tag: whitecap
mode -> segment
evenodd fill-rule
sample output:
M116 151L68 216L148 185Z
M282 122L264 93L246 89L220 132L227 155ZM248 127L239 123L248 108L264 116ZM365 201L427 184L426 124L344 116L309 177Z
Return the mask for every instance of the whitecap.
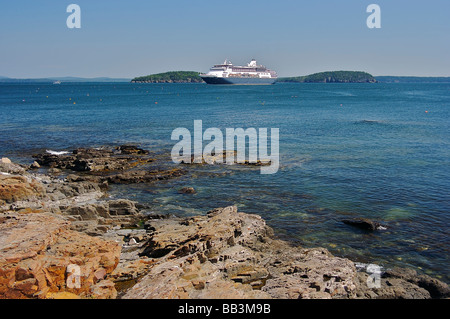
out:
M65 151L60 151L46 150L46 152L52 155L62 155L69 154L69 152Z

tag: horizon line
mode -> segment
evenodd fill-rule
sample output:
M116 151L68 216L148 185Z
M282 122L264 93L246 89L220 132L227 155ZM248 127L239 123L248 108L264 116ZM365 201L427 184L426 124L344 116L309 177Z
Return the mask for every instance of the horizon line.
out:
M108 76L73 76L69 75L65 76L53 76L31 77L13 77L0 75L0 80L10 79L11 80L39 80L50 79L50 80L63 78L84 79L98 79L102 78L107 79L116 79L131 80L134 78L140 76L127 77L129 76L120 76L116 77ZM450 78L450 75L375 75L368 73L371 75L376 78L377 77L406 77L427 78ZM318 73L331 72L347 71L348 72L356 72L358 71L338 70L333 71L322 71L304 75L277 76L280 78L299 77L306 76ZM159 72L160 75L162 73L172 72L174 71ZM148 75L158 74L158 73L152 73ZM369 73L364 71L359 72L364 72Z

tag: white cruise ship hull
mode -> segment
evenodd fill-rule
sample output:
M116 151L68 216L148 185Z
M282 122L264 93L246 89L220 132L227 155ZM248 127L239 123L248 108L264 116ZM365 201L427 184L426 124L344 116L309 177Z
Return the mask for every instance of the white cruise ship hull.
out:
M276 78L251 78L227 77L229 78L212 76L205 75L201 75L202 79L208 84L214 84L237 85L270 85L275 83L276 82Z

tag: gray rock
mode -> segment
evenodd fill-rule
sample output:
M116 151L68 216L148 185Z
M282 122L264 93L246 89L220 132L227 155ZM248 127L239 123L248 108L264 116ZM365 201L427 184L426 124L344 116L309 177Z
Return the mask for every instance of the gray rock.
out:
M25 173L25 169L21 166L17 164L5 161L6 162L0 162L0 172L6 173L9 174L14 174L21 175Z
M108 201L110 215L135 215L139 214L139 210L136 207L136 202L124 199L119 199L115 200L112 200Z
M429 276L423 274L419 275L414 269L396 268L385 271L384 277L389 278L398 278L418 286L424 289L429 293L432 298L450 298L450 290L449 286L445 283Z

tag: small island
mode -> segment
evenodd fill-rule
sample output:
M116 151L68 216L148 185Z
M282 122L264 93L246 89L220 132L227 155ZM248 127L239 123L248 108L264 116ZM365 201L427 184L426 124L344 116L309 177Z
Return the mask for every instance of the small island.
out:
M170 71L172 72L167 72L138 77L133 78L130 83L202 83L203 81L201 77L199 76L199 72L191 71Z
M306 83L376 83L377 81L372 75L366 72L356 71L331 71L327 72L322 72L304 76L279 78L276 82Z

